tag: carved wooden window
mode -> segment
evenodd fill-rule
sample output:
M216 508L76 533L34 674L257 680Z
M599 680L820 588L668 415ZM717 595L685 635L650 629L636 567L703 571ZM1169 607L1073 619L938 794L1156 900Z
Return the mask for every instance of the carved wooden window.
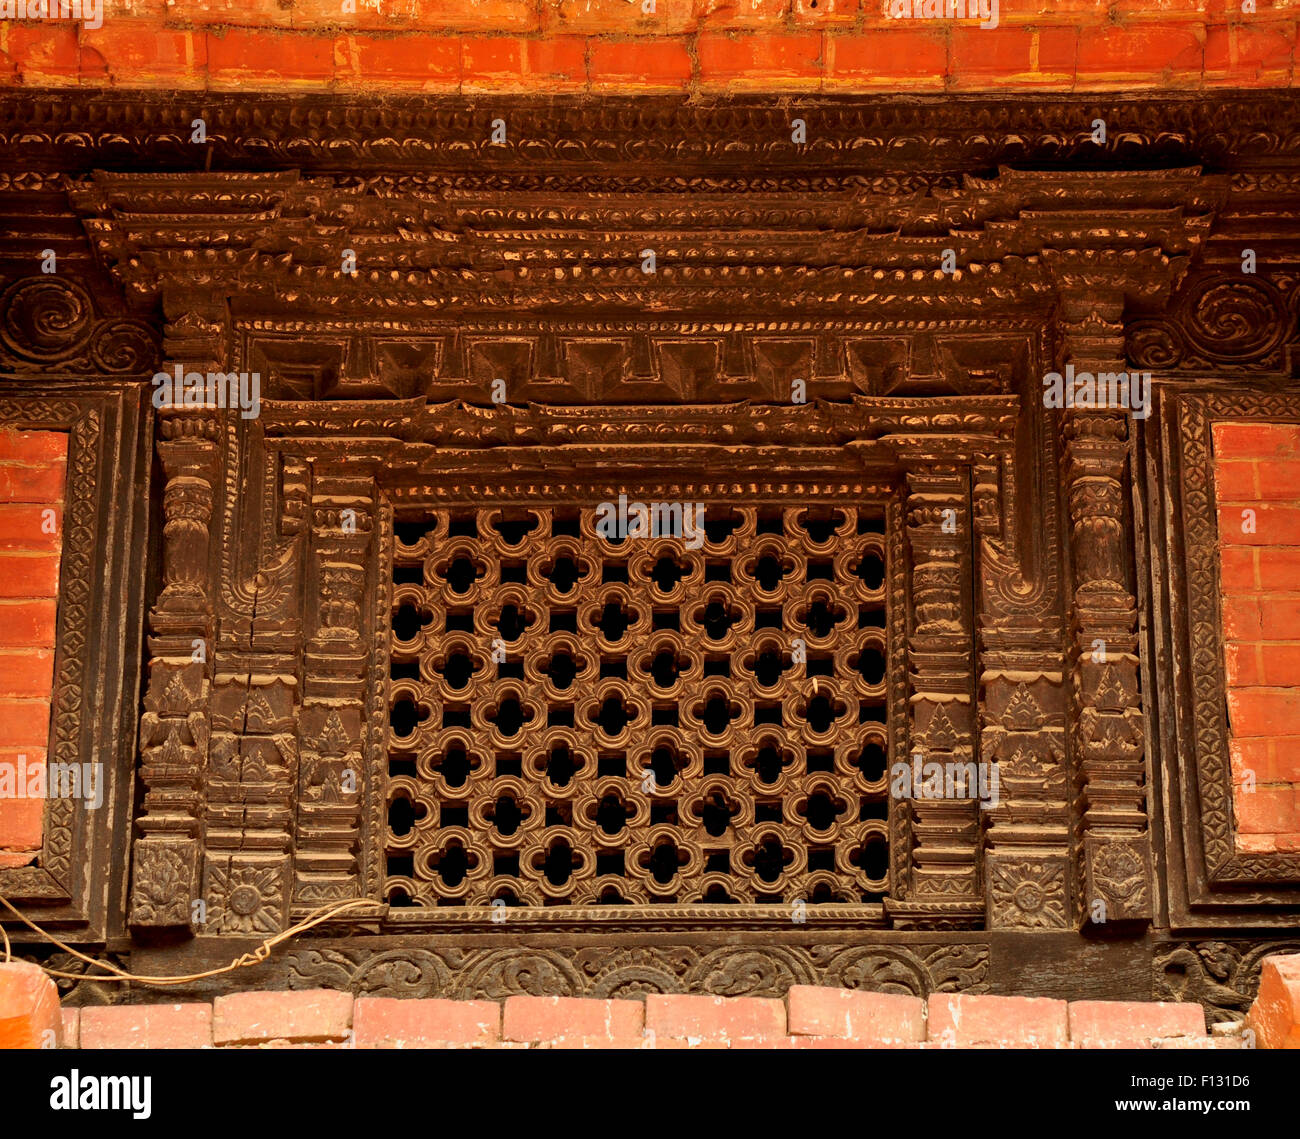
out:
M437 509L396 524L393 567L386 898L398 906L876 903L889 891L889 625L884 505L705 504L699 530L677 524L672 535L605 537L593 505Z

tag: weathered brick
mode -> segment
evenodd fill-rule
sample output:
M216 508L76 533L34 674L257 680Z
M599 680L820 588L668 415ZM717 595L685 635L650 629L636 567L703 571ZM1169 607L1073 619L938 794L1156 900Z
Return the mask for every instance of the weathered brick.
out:
M1300 424L1286 424L1221 421L1212 424L1211 430L1214 454L1217 461L1239 458L1254 460L1300 458Z
M58 1047L62 1040L63 1024L57 988L53 980L37 965L20 961L0 962L0 1050Z
M26 748L19 751L8 749L0 750L0 785L13 786L13 797L0 794L0 849L15 851L38 850L41 845L45 804L42 775L46 756L44 749ZM32 790L42 794L31 796Z
M1069 1004L1068 1014L1069 1036L1072 1043L1078 1047L1101 1048L1143 1048L1151 1046L1151 1041L1163 1038L1205 1035L1205 1018L1201 1005L1194 1003L1101 1001L1076 1001Z
M338 55L338 79L343 85L366 87L377 84L403 86L424 91L457 90L461 77L461 40L453 37L421 35L386 37L357 34L341 37Z
M1300 690L1288 689L1229 689L1227 694L1229 719L1233 735L1237 737L1281 735L1292 732L1300 721Z
M215 1044L252 1043L281 1039L293 1042L343 1041L351 1029L353 998L351 994L328 990L306 990L293 992L246 992L217 997L214 1002L213 1037Z
M0 598L31 598L52 597L57 594L59 575L59 556L28 553L12 553L3 555L3 570L0 574Z
M145 1049L212 1048L213 1009L209 1003L178 1003L171 1004L101 1006L86 1006L82 1011L80 1026L80 1047L90 1049Z
M789 1031L792 1036L848 1037L874 1046L911 1043L925 1039L924 1004L920 998L902 994L877 993L837 988L798 985L791 987L787 995Z
M0 696L0 748L35 746L43 749L49 744L50 706L48 696L44 698L25 698L13 699Z
M100 74L108 76L127 75L137 77L132 85L142 88L197 87L204 82L207 63L207 38L203 31L169 28L153 22L106 20L100 28L82 30L80 69L84 77Z
M700 36L697 46L701 82L706 86L720 86L739 90L778 85L784 90L817 89L821 81L822 36L814 32L794 35L760 34L727 35L707 34Z
M929 996L928 1042L950 1046L1001 1047L1043 1047L1064 1046L1068 1041L1067 1001L1041 998L936 993Z
M63 1008L61 1012L62 1026L62 1040L61 1047L73 1049L80 1047L80 1016L81 1010L77 1008Z
M1254 551L1259 569L1259 587L1265 591L1279 591L1300 587L1300 547L1276 547L1265 545Z
M1248 505L1256 503L1260 497L1257 470L1258 464L1252 460L1234 460L1215 463L1214 478L1216 500L1221 504L1232 504L1244 503Z
M610 1000L548 996L515 995L507 998L504 1008L503 1039L520 1041L540 1041L562 1037L628 1039L641 1037L645 1022L645 1006L638 1000Z
M0 635L6 648L29 647L53 648L55 642L56 618L56 602L52 599L0 601Z
M1227 593L1239 594L1256 592L1260 587L1258 572L1256 566L1257 560L1263 553L1263 549L1240 547L1223 547L1220 551L1220 576L1221 588Z
M828 32L825 45L825 74L823 88L893 88L901 85L913 90L942 89L946 86L947 58L946 29L923 27L875 29L844 35Z
M206 35L207 66L211 89L240 88L250 81L274 81L289 86L298 87L333 78L335 69L335 36L272 30L227 27L209 31Z
M1204 67L1206 80L1245 86L1263 83L1287 86L1293 76L1296 25L1288 22L1260 26L1248 21L1235 21L1230 24L1207 27L1206 34Z
M691 62L684 43L672 41L626 41L592 40L590 44L589 76L592 88L615 87L634 89L684 89L691 76Z
M646 1032L659 1036L696 1040L731 1041L748 1037L762 1038L787 1035L785 1004L780 999L766 998L671 994L649 994L646 999L645 1018Z
M487 1044L500 1038L501 1005L496 1001L474 1000L375 998L364 997L356 1000L353 1013L354 1040L356 1047L424 1047L447 1044Z
M1260 785L1250 792L1240 790L1234 796L1234 809L1237 831L1244 833L1273 834L1294 832L1300 829L1300 817L1297 813L1296 802L1296 789L1289 785Z
M1077 70L1077 78L1094 86L1165 87L1191 86L1199 83L1203 64L1203 29L1178 23L1129 26L1104 25L1080 37Z
M38 463L26 463L8 462L0 463L0 501L10 503L27 503L45 505L62 503L66 473L65 464L54 461Z
M0 692L6 696L25 697L38 696L48 699L52 688L54 655L52 650L42 649L12 649L0 647ZM4 644L4 633L0 631L0 646Z
M0 429L0 462L15 461L30 464L43 464L49 462L63 462L67 456L68 436L66 432ZM10 27L10 34L18 32L20 27Z

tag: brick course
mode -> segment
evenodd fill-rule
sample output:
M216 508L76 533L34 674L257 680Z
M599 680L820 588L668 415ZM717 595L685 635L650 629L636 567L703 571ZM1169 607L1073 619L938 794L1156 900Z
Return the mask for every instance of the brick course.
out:
M27 1047L38 1047L57 1026L64 1048L169 1048L218 1047L653 1049L705 1048L778 1049L1029 1047L1066 1048L1240 1048L1246 1040L1241 1034L1207 1034L1202 1006L1194 1003L1098 1002L965 994L932 994L927 1002L916 996L794 985L784 998L722 997L700 994L650 994L643 1000L514 995L503 1001L353 997L333 990L234 993L207 1003L101 1006L59 1011L54 986L31 965L0 965L0 1033L17 1024ZM1300 957L1266 959L1259 999L1251 1013L1262 1047L1294 1046L1300 994Z
M653 0L565 0L421 0L344 12L337 0L312 0L285 6L273 0L177 7L160 2L139 3L93 30L71 22L0 25L0 85L37 87L78 86L206 91L261 90L456 92L624 92L1008 91L1196 90L1294 86L1297 25L1295 6L1261 3L1251 16L1234 5L1150 0L1046 0L1000 5L998 28L983 29L977 19L890 19L886 0L782 0Z

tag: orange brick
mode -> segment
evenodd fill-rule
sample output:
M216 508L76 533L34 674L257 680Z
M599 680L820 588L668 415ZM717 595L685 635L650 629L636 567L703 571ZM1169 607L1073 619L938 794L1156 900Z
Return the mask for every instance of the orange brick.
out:
M1212 424L1213 451L1217 461L1237 458L1256 459L1300 459L1300 424L1287 424L1221 421Z
M1222 629L1224 637L1233 641L1252 643L1260 642L1263 638L1260 603L1258 597L1254 596L1241 597L1227 596L1221 602Z
M1220 551L1220 575L1221 587L1225 593L1239 594L1256 592L1260 588L1256 567L1256 560L1260 552L1256 549L1241 547L1223 547Z
M1251 792L1240 789L1233 795L1237 830L1244 834L1270 834L1291 833L1296 831L1300 822L1296 809L1296 789L1290 786L1261 785Z
M1256 1042L1259 1047L1274 1049L1300 1049L1300 955L1271 955L1261 962L1259 993L1248 1012L1247 1023L1256 1035Z
M643 89L684 89L691 76L691 62L684 43L668 41L631 42L625 41L591 40L590 45L590 81L593 89L616 87Z
M1259 655L1260 684L1267 686L1300 687L1300 645L1290 644L1264 644L1261 649Z
M70 22L52 21L26 25L6 20L6 51L27 86L67 86L76 84L79 78L80 56L78 38L79 26Z
M693 1040L734 1042L739 1039L783 1037L787 1034L785 1004L779 999L675 994L648 994L646 999L645 1022L646 1032L655 1036Z
M782 22L790 11L792 0L698 0L697 12L703 26L713 29L722 27L759 28ZM830 0L820 0L821 4Z
M1255 688L1251 689L1229 689L1227 694L1229 718L1234 736L1241 738L1252 736L1270 736L1292 734L1300 724L1300 690Z
M0 429L0 462L16 461L21 463L38 464L67 461L68 436L65 432ZM16 27L11 29L11 33L21 30Z
M0 601L0 635L6 648L27 647L53 647L55 643L56 602L52 599L46 600Z
M14 960L0 963L0 1049L32 1049L58 1046L62 1043L63 1025L57 988L53 980L37 965Z
M650 13L644 0L550 0L543 8L544 22L543 26L547 33L592 35L629 35L638 34L662 38L688 33L698 24L695 0L654 0L654 10Z
M1068 1005L1068 1024L1071 1043L1078 1047L1101 1048L1148 1048L1154 1039L1206 1035L1205 1013L1199 1003L1097 1001L1075 1001Z
M1296 25L1292 23L1272 24L1259 26L1246 21L1206 28L1205 59L1205 73L1207 81L1243 86L1264 84L1288 86L1293 75Z
M41 748L48 746L50 725L50 707L48 699L30 698L14 699L0 695L0 747L18 747L35 746Z
M59 557L55 555L27 554L10 554L0 559L0 598L33 598L52 597L57 594L59 574Z
M368 998L356 999L353 1014L354 1042L357 1047L424 1047L449 1044L487 1044L500 1039L501 1006L497 1001L474 1000Z
M458 89L461 73L461 42L457 38L416 35L397 37L373 37L359 34L345 37L340 46L339 78L348 84L397 86L427 91Z
M901 85L911 89L943 89L947 68L946 28L890 28L845 35L831 33L826 36L824 90L833 87L893 87Z
M35 464L8 462L0 463L0 501L8 503L25 503L45 505L53 505L62 503L65 483L65 463L47 461Z
M705 34L700 36L697 46L701 80L704 85L741 89L758 87L808 90L820 87L821 71L822 36L815 33L788 35L765 33L734 35Z
M45 807L43 773L46 755L44 748L25 748L20 750L8 749L0 751L0 787L6 792L0 795L0 849L15 851L39 850L42 844L44 811Z
M1256 504L1260 496L1259 485L1256 475L1256 462L1252 460L1231 460L1216 462L1214 469L1215 495L1219 504L1236 503Z
M41 851L34 849L22 852L0 850L0 869L9 869L22 867L36 863Z
M977 24L955 23L951 29L949 72L954 82L963 86L986 85L991 78L996 77L1000 88L1005 82L1035 84L1073 78L1076 64L1078 31L1074 28L1051 27L1042 30L999 25L997 29L983 29Z
M925 1039L924 1005L920 997L825 987L796 985L786 995L791 1036L848 1037L864 1045L879 1046L915 1043Z
M1228 684L1237 687L1253 686L1261 683L1261 672L1258 662L1258 646L1253 643L1230 641L1224 644L1224 654L1226 678Z
M864 8L870 9L877 4L879 0L793 0L791 11L791 18L794 23L807 26L850 25L856 22Z
M54 505L20 504L0 503L0 558L7 550L58 551L61 546L62 522L62 507Z
M466 90L481 89L497 89L503 87L518 87L521 83L524 70L524 42L512 37L466 37L461 40L461 78Z
M90 1006L83 1008L80 1026L80 1047L90 1049L145 1049L212 1048L213 1008L208 1002L146 1005Z
M283 1040L294 1042L344 1041L351 1029L353 998L351 994L329 990L306 990L294 992L245 992L216 997L213 1007L213 1040L217 1045Z
M1218 510L1219 540L1222 545L1300 545L1300 507L1262 503L1254 507L1243 507L1234 505L1220 506Z
M1143 87L1173 87L1199 84L1203 64L1203 29L1170 23L1154 25L1102 26L1080 37L1077 70L1079 82L1100 86L1120 84Z
M55 675L55 655L51 649L10 649L6 646L0 652L0 691L7 696L48 696L52 692Z
M540 16L534 0L415 0L411 26L422 30L456 32L471 31L498 32L534 30L540 28Z
M1271 738L1252 738L1248 739L1232 739L1229 744L1231 778L1235 784L1247 778L1253 779L1256 783L1277 781L1272 772L1274 763Z
M503 1039L519 1041L540 1041L568 1037L591 1039L603 1037L612 1040L633 1040L642 1037L645 1020L645 1007L640 1001L519 995L508 997L504 1005Z
M192 87L203 82L207 61L207 41L205 33L167 28L137 21L107 20L100 29L84 29L81 35L82 53L81 70L89 75L101 70L112 76L129 76L132 87L172 87L188 78Z
M1264 546L1255 551L1259 568L1259 585L1262 590L1269 592L1300 590L1300 548L1292 547L1272 547Z
M1041 998L935 993L929 996L928 1040L942 1045L961 1047L1001 1046L1016 1047L1047 1047L1064 1045L1068 1039L1067 1001Z
M228 27L206 32L206 46L210 83L212 87L235 88L272 81L289 86L307 85L334 78L336 37L299 32Z
M541 83L549 90L560 90L577 89L586 86L586 42L579 37L556 36L538 40L530 40L525 43L525 62L528 84L535 85Z
M1276 502L1294 503L1300 500L1300 461L1290 460L1270 459L1256 463L1259 487L1259 497L1264 500Z

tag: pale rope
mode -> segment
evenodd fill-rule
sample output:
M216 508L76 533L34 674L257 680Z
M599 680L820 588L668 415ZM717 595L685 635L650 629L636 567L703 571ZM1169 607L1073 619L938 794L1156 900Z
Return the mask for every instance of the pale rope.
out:
M151 985L172 985L192 982L264 962L279 944L347 910L361 906L372 907L376 904L368 900L352 900L319 908L297 924L265 940L259 947L224 966L199 973L170 977L152 977L133 974L109 962L97 960L68 945L30 920L12 905L4 896L0 895L0 903L28 927L61 949L91 966L109 971L110 975L77 974L58 971L42 967L48 976L67 979L112 982L134 981ZM11 959L8 936L0 925L0 934L4 934L6 963Z

